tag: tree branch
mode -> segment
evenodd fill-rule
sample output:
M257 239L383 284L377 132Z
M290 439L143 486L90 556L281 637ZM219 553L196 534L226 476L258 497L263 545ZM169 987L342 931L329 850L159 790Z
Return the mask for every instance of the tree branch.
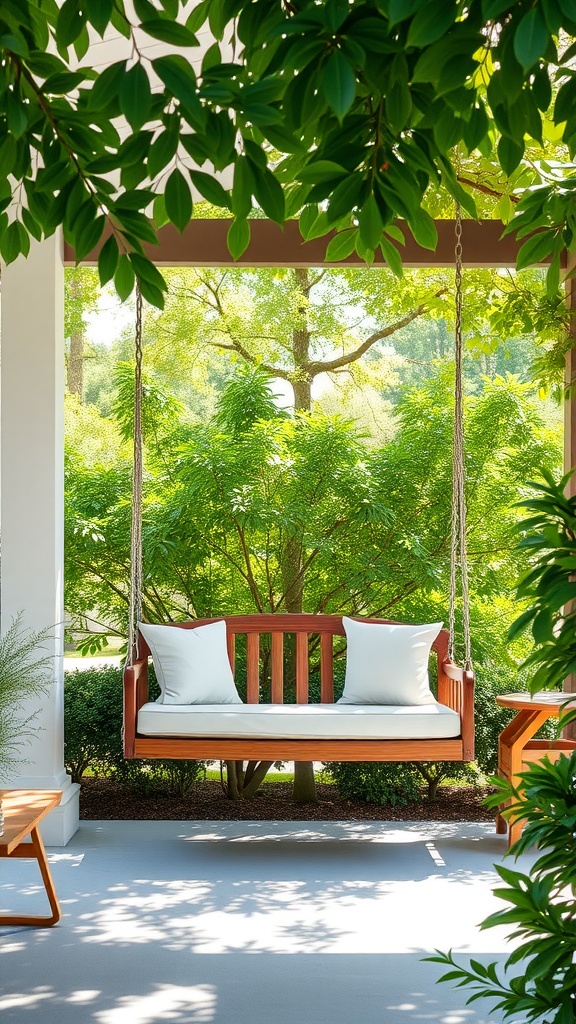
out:
M322 372L330 372L356 361L360 358L377 342L392 335L412 322L428 310L428 303L421 303L418 307L393 324L379 331L375 332L350 353L345 353L341 356L331 360L310 362L305 369L312 377ZM447 288L437 290L434 297L439 297L447 292Z

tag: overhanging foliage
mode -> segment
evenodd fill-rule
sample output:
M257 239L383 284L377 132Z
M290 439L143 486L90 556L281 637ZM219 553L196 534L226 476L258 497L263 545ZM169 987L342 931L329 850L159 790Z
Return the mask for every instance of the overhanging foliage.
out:
M29 250L30 238L51 235L60 224L80 260L104 240L98 260L101 282L113 279L121 297L130 294L137 278L144 297L161 306L164 280L143 252L146 243L156 243L156 228L168 220L182 232L193 214L192 188L213 205L229 210L233 218L228 237L230 250L237 258L250 242L249 214L255 205L276 223L298 215L305 239L338 232L327 248L329 259L340 259L355 249L369 263L379 247L391 268L400 273L401 218L421 245L434 249L437 233L426 205L429 196L441 189L474 217L475 203L457 178L460 159L487 160L499 174L513 175L523 158L527 141L543 147L551 124L570 157L576 149L575 81L572 66L576 47L566 35L576 35L576 14L569 0L514 0L451 0L439 5L430 0L290 0L203 0L192 8L182 0L134 0L134 12L119 0L7 0L0 8L0 252L7 263ZM573 247L576 178L570 166L533 163L509 228L527 239L520 251L521 267L551 255L550 292L557 290L561 250ZM131 57L97 67L89 48L92 35L103 36L110 26L131 43ZM200 31L207 27L215 40L204 54L198 73L193 66ZM163 42L168 52L154 58L147 55L149 41Z

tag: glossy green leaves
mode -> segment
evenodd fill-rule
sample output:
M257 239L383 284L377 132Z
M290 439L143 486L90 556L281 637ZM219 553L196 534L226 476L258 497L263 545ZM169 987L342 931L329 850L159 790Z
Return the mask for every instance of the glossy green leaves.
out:
M170 175L166 184L164 194L167 215L172 223L182 232L190 220L192 213L192 198L189 185L181 171L176 168Z
M162 291L146 260L144 246L156 242L155 225L169 222L182 233L193 214L193 193L234 215L228 241L236 259L249 242L249 216L254 208L281 225L287 215L299 217L306 238L330 235L329 259L344 258L354 249L370 262L378 248L396 273L400 268L395 239L387 231L402 218L421 246L436 246L435 226L425 210L429 194L444 190L474 217L474 205L457 181L453 163L455 147L476 151L511 178L522 164L527 138L543 145L543 127L554 121L571 156L576 156L576 102L572 65L574 46L557 53L556 38L576 36L576 10L570 0L543 0L536 4L454 0L326 0L293 8L258 0L202 0L190 12L183 0L135 0L129 11L123 0L65 0L60 4L21 0L0 6L0 253L9 260L26 251L30 236L41 239L61 226L80 259L99 246L101 279L115 280L123 295L134 277L153 299ZM560 249L573 244L573 190L555 183L543 209L519 204L509 229L542 234L537 244L521 249L523 263L549 247L550 289L559 281ZM111 66L88 52L91 33L104 38L111 27L127 44ZM199 34L207 24L215 42L198 54ZM14 204L9 193L12 181L20 191ZM131 47L134 30L145 46ZM224 48L233 40L233 56Z

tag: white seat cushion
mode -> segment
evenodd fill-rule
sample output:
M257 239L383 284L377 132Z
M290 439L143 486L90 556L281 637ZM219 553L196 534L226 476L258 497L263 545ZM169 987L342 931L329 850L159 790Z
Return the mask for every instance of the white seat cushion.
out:
M435 702L427 705L405 706L320 704L298 705L267 704L251 705L174 705L147 703L139 710L137 728L141 735L164 737L202 737L298 739L302 738L335 739L426 739L453 738L460 735L460 717L454 710Z

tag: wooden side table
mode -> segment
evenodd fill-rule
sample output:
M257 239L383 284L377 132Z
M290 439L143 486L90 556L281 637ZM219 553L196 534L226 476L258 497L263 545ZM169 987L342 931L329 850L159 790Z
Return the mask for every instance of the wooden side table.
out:
M567 704L570 700L570 694L563 693L557 692L541 692L532 696L526 693L513 693L496 696L496 701L500 706L516 710L517 714L511 722L500 734L498 745L498 774L505 779L511 781L531 763L542 760L546 756L552 763L565 754L571 754L576 747L576 741L563 738L556 740L537 740L533 738L542 725L550 718L558 716L564 704L571 708L576 708L576 701ZM501 834L508 832L508 845L511 846L520 836L524 823L523 819L515 818L507 823L501 812L505 805L497 812L496 831Z
M44 845L38 829L39 823L55 807L60 803L61 791L24 790L0 790L4 818L4 832L0 839L0 858L31 858L37 860L52 913L48 916L10 915L0 915L0 926L12 925L51 926L57 923L61 917L60 907L47 861Z

